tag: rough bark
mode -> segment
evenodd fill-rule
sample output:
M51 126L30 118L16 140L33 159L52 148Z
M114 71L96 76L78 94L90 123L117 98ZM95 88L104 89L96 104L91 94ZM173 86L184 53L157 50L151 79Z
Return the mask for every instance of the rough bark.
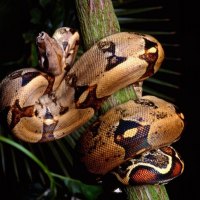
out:
M119 23L115 14L111 0L76 0L76 7L79 20L80 24L80 28L83 42L85 50L89 49L91 46L99 40L109 35L119 32L120 28ZM129 200L169 200L166 190L164 186L158 185L154 186L148 185L143 186L129 187L125 189ZM114 94L102 105L102 111L105 112L112 107L116 105L127 101L131 99L135 99L136 95L133 86L128 86L130 87L125 88Z

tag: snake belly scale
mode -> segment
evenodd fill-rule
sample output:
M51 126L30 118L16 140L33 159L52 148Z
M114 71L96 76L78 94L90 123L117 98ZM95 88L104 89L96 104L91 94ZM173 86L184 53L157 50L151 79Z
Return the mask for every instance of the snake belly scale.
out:
M35 143L52 141L63 137L71 133L86 123L99 109L102 103L115 92L131 84L137 84L148 78L157 72L164 58L164 52L160 43L153 37L145 34L122 32L106 37L99 41L87 51L74 63L79 44L79 35L77 31L67 27L63 27L56 30L51 38L46 32L41 32L36 39L40 69L30 68L23 68L13 72L4 78L0 85L0 106L1 112L6 114L8 126L16 137L27 142ZM81 160L89 172L102 176L111 171L124 184L164 183L183 173L184 164L178 154L170 145L179 139L184 127L183 114L178 112L173 104L153 96L142 96L136 100L132 100L112 108L98 119L81 138L79 148Z

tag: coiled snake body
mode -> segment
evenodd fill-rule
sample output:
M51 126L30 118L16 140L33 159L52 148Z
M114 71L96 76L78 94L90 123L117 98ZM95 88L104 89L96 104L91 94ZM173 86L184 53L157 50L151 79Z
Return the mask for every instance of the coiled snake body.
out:
M69 134L87 122L94 114L108 97L120 89L132 84L138 83L150 77L159 69L164 57L164 53L161 44L151 36L142 34L122 32L107 37L101 40L80 57L78 61L74 63L79 41L79 34L71 28L63 27L56 30L52 38L45 32L40 33L36 40L39 54L39 63L42 70L40 71L34 68L26 68L15 71L3 79L0 86L0 103L1 111L6 111L8 125L16 137L28 142L46 142L61 138ZM113 107L96 121L80 139L80 146L81 160L89 171L94 174L103 175L111 171L123 184L132 184L136 183L143 184L165 183L182 173L184 165L177 152L169 145L179 139L184 126L182 113L178 112L172 104L153 96L144 96L132 101Z

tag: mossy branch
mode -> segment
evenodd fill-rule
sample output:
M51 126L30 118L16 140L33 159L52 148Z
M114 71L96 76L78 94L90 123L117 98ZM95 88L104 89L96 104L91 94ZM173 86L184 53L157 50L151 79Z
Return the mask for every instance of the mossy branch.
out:
M81 33L83 40L85 49L88 49L99 40L105 37L106 36L111 35L120 31L120 29L118 21L113 8L112 1L108 0L76 0L76 4L78 16L80 24Z
M114 11L113 5L111 0L76 0L76 5L78 17L80 24L80 28L83 42L85 50L89 49L91 46L101 39L107 36L115 33L120 32L120 26ZM125 188L129 200L147 200L151 199L152 200L169 200L165 187L161 185L151 186L145 185L147 186L127 187ZM133 85L123 89L112 95L102 106L102 111L105 112L109 109L117 104L123 103L131 99L135 99L136 96Z

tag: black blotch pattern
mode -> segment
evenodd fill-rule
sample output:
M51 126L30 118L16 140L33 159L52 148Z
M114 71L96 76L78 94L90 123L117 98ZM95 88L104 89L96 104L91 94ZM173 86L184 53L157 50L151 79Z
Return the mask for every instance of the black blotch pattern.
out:
M67 45L68 47L68 42L66 41L62 43L63 48L65 52Z
M106 56L107 61L106 70L107 71L115 67L119 64L123 62L128 58L124 57L121 57L116 55L116 49L115 51L116 47L115 44L111 41L102 41L104 42L99 42L97 45L100 50L104 53L108 53L112 54L110 56Z
M147 50L153 47L157 47L157 43L151 41L145 38L144 37L145 45L145 50Z
M83 94L82 93L88 89L88 86L76 86L75 89L75 102L78 101L79 97Z
M55 122L49 125L45 125L47 124L43 123L43 128L42 137L40 141L38 142L43 142L51 140L52 140L56 139L54 138L54 134L53 134L58 122L59 121L55 121Z
M128 121L120 119L119 125L115 131L115 135L118 136L116 135L121 135L126 131L133 128L138 128L136 127L141 126L139 124L133 121Z
M33 104L32 106L21 107L19 101L19 99L16 99L15 103L14 103L10 109L11 109L12 115L12 120L10 126L11 130L12 129L17 125L21 118L26 117L32 117L34 113L34 108Z
M147 141L147 137L150 129L150 125L144 125L144 126L136 122L127 120L122 120L122 118L119 122L119 126L117 128L114 132L114 139L115 143L121 146L125 149L125 159L126 159L135 155L139 150L144 149L148 149L150 146ZM134 128L138 129L137 130L136 134L132 137L128 137L124 138L124 132Z
M65 107L61 106L59 113L61 115L65 114L67 111L68 113L69 107Z
M101 124L99 120L97 121L91 126L89 132L90 130L90 133L94 136L92 137L96 137L98 134L98 130Z
M169 162L168 157L166 155L159 153L155 150L150 151L145 157L144 155L144 160L141 162L148 163L149 163L157 167L162 168L166 168Z
M145 52L144 54L139 56L140 58L144 60L148 63L148 67L147 67L146 71L141 78L141 79L152 76L155 72L154 71L154 67L156 62L158 58L158 50L155 52L157 53L149 53L147 52L150 48L155 47L157 49L157 45L156 43L149 40L145 38L143 38L145 42Z
M155 103L147 99L138 99L133 101L136 103L144 106L155 108L153 109L157 109L159 107L155 105Z
M106 71L107 71L113 68L119 64L125 61L126 59L126 57L121 57L114 55L107 58L107 60L108 62L106 66Z
M22 86L25 86L26 85L32 80L39 75L40 75L40 72L28 72L22 75Z
M49 110L50 109L46 109L46 112L44 118L47 119L53 119L53 116Z
M128 168L128 167L132 165L132 162L131 161L127 161L125 162L119 166L114 169L113 171L115 171L121 178L125 178L127 176Z
M46 134L49 136L47 137L52 137L53 135L54 130L57 124L57 122L53 123L49 125L43 124L43 132L44 136Z
M114 56L115 52L115 44L111 41L102 41L98 43L97 44L98 48L104 53L109 52L113 54Z

